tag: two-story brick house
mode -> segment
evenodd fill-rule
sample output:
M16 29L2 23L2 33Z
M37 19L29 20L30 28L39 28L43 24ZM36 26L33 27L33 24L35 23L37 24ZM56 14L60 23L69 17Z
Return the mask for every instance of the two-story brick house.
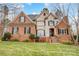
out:
M70 32L69 34L70 28L67 16L64 16L60 21L57 16L50 12L49 11L47 8L44 8L39 15L27 15L23 12L22 12L13 19L14 20L10 22L7 29L8 32L12 33L12 35L11 39L20 39L18 40L22 41L26 39L29 39L29 35L32 34L30 33L38 35L40 37L40 41L45 41L49 42L47 41L57 42L61 42L70 41L71 37L70 39Z

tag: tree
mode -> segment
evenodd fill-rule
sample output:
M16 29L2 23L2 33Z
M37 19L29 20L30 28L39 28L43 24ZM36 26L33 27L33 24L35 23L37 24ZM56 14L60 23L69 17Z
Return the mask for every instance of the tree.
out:
M5 5L4 4L2 11L4 15L2 22L3 24L3 31L2 35L4 36L4 32L5 33L7 29L8 21L9 21L7 17L8 15L9 10L7 6Z
M69 20L72 20L72 21L70 21L71 23L68 24L70 25L70 35L73 42L74 42L75 45L78 45L78 34L79 34L79 4L74 4L74 5L76 5L76 9L78 10L75 12L75 10L74 7L72 6L73 4L57 4L55 5L56 13L55 13L58 16L58 19L60 19L61 20L61 18L63 18L64 16L67 16L68 17L68 22ZM76 33L76 39L74 39L74 31L73 30L74 28L72 27L74 22L75 27L76 28L76 31L77 33ZM78 15L77 16L78 18L75 17L76 13L78 13ZM72 11L72 13L70 13ZM72 13L74 13L72 14Z
M62 4L64 3L57 3L53 5L54 8L53 9L55 10L55 14L58 18L60 21L64 16L68 16L70 7L71 6L70 2L68 5L68 3Z
M75 29L76 33L76 39L74 38L74 34L73 35L72 33L74 33L72 29L71 33L72 36L73 36L72 39L73 40L75 45L78 45L78 41L79 31L79 27L78 29L79 25L79 16L78 18L79 15L77 15L79 12L78 13L79 9L78 5L79 6L78 4L75 4L76 8L77 11L75 13L74 7L71 6L72 14L71 12L68 16L72 21L72 23L71 24L73 29L75 28L76 30ZM75 27L73 27L74 26L75 24Z
M0 4L0 21L2 21L3 27L2 36L4 36L4 33L7 32L7 28L9 23L11 20L12 19L22 10L22 7L18 4ZM9 21L9 19L10 19L10 20Z

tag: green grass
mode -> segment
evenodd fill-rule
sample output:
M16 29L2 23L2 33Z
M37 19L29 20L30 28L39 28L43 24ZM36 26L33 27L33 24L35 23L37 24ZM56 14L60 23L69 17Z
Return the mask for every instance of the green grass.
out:
M17 42L3 41L5 42L0 42L0 56L79 56L79 46L69 45L62 44L58 44L52 43L54 44L44 43L40 43L26 42Z

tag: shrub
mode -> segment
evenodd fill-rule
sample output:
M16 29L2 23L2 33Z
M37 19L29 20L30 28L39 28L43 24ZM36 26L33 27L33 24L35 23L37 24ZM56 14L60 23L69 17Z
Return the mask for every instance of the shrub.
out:
M35 41L39 41L39 36L38 36L34 34L30 34L29 38L34 40Z
M35 39L35 35L34 34L30 34L29 38L31 39Z
M29 39L26 39L22 42L29 42Z
M16 37L15 39L11 40L12 41L18 42L19 41Z
M39 42L39 36L36 35L35 37L35 41L38 42Z
M2 41L6 41L10 40L11 36L11 33L7 32L6 32L2 38Z
M36 34L35 39L39 39L39 35L38 37Z

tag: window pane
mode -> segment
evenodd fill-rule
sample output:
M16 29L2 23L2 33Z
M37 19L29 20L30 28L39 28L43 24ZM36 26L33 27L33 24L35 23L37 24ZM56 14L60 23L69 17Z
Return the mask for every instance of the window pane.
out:
M37 22L37 25L42 26L44 26L44 22Z
M65 32L65 30L63 29L61 29L63 35Z
M20 22L24 22L24 16L21 16L20 18Z
M44 30L38 30L37 33L37 35L41 37L45 35L44 31L45 32Z
M55 21L51 20L49 22L48 20L48 25L53 26L55 26Z
M58 34L66 34L66 30L64 29L58 29Z
M13 29L12 27L12 33L15 34L17 33L19 28L18 27L14 27Z
M24 34L30 34L30 27L24 27Z

